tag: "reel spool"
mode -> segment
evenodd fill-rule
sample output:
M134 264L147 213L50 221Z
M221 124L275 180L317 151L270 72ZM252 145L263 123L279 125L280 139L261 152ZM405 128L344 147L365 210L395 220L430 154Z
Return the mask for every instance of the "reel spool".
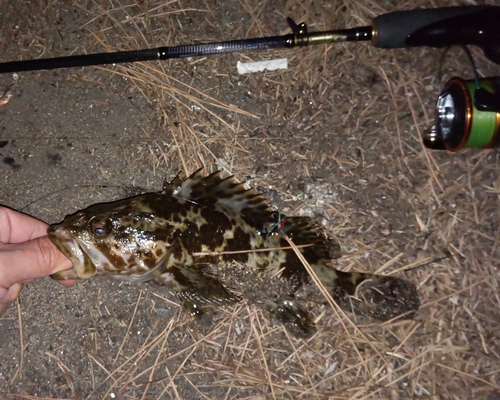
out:
M474 80L465 80L455 76L446 83L437 100L435 110L435 123L423 136L423 143L427 148L440 150L457 151L463 148L491 148L500 147L500 77L494 77L479 79L470 53L465 49L473 68Z

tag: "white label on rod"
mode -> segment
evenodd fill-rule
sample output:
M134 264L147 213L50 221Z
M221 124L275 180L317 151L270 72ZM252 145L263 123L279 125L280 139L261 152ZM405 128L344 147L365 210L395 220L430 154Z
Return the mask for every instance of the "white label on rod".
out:
M260 72L266 70L271 71L281 69L287 69L287 61L286 57L281 59L277 59L265 61L254 62L242 63L238 60L237 64L238 74L244 74L256 72Z

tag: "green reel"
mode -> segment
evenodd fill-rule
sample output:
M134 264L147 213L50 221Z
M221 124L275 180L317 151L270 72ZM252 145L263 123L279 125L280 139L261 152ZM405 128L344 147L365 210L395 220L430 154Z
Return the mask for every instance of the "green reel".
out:
M449 80L444 86L437 100L435 110L435 123L423 136L423 143L427 148L440 150L457 151L463 148L491 148L500 147L500 77L494 77L479 79L472 57L467 47L463 47L471 65L474 79L466 80L456 77ZM443 52L439 65L438 82L441 81L441 69L446 55L450 47Z
M435 111L435 125L423 136L423 142L426 147L433 149L443 149L454 152L464 148L492 148L500 146L500 78L488 78L477 80L465 80L456 77L449 80L445 85L437 101Z

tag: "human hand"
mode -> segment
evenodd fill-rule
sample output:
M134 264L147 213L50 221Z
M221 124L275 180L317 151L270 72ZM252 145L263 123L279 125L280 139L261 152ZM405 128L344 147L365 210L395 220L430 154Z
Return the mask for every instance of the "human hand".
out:
M24 283L30 282L35 279L47 276L53 273L71 268L72 264L52 243L46 235L48 225L36 219L5 207L0 206L0 315L6 311L14 300L18 297ZM74 284L75 280L59 282L66 287Z

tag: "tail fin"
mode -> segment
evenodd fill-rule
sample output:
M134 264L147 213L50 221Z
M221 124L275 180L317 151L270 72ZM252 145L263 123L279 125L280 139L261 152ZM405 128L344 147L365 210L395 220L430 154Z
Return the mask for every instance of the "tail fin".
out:
M282 230L297 245L303 245L312 244L312 246L301 248L300 250L320 280L330 293L339 293L339 291L362 300L371 315L382 320L387 320L403 314L407 317L412 317L414 312L418 310L420 303L416 287L413 283L399 278L358 272L346 272L338 270L328 264L331 260L340 257L340 245L335 241L316 232L309 219L304 217L296 217L286 218L282 216ZM307 270L294 254L293 260L287 257L286 267L283 273L284 277L293 277L298 278L299 282L307 282L309 278Z

